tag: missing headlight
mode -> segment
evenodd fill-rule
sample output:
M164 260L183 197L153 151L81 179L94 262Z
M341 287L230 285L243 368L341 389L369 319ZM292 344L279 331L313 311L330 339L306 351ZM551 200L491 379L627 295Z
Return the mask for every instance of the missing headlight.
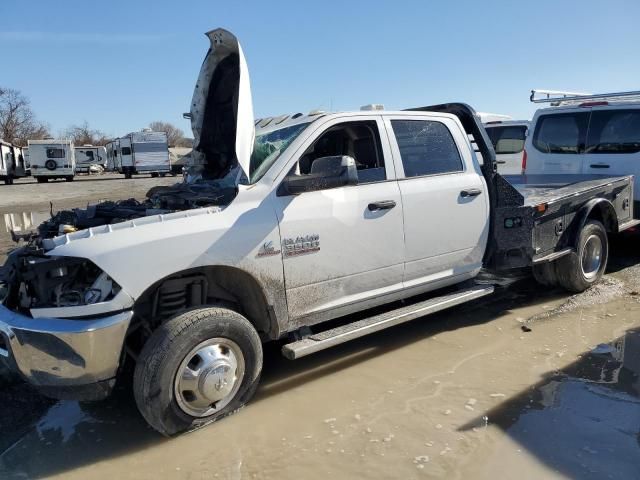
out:
M20 269L21 284L19 296L21 307L29 308L66 307L87 305L110 300L116 295L120 288L109 276L93 263L86 259L70 257L52 257L30 256L25 258Z

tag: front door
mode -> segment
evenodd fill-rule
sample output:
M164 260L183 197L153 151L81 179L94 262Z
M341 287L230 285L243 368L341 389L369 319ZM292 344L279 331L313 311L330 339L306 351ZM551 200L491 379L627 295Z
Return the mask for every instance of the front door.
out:
M380 133L384 131L381 120L351 118L348 122L335 120L325 125L321 132L309 139L301 149L302 153L289 175L308 175L315 160L322 157L336 155L348 155L354 158L358 167L359 185L303 193L295 196L277 196L276 203L282 244L286 289L289 312L292 319L306 318L301 323L312 323L348 313L380 302L385 294L402 289L403 263L403 242L402 207L399 188L396 181L387 141Z

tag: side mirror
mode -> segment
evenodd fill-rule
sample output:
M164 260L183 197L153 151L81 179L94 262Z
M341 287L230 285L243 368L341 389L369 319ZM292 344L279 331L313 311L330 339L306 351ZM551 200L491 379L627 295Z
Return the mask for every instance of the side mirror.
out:
M295 175L286 177L280 188L279 195L298 195L302 193L313 191L323 190L358 184L357 166L354 159L349 156L329 156L316 159L312 164L311 170L310 174L297 176Z

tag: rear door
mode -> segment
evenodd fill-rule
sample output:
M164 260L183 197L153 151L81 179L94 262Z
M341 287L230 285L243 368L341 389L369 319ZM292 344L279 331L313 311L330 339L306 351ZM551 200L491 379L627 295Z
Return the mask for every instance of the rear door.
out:
M440 116L387 116L385 120L391 142L403 206L405 242L404 255L405 259L404 288L439 282L453 283L453 279L471 275L480 270L488 236L489 206L486 187L478 165L473 159L472 152L466 135L452 118Z
M583 172L590 174L619 175L635 175L634 196L636 201L640 201L640 108L629 108L629 106L593 107L588 132L585 151L583 158Z

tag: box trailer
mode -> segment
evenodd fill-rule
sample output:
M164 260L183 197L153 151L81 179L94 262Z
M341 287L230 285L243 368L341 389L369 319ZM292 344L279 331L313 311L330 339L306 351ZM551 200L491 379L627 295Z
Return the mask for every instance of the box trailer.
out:
M135 174L149 173L153 176L163 175L171 172L167 136L165 132L144 131L134 132L118 139L117 148L117 159L119 166L118 171L124 174L126 178L130 178Z
M104 168L107 162L106 148L103 146L84 145L75 147L76 169L76 173L90 173L91 166L98 165Z
M14 179L27 176L27 165L22 148L11 144L0 139L0 180L3 180L5 184L9 185L13 184Z
M49 179L57 179L62 178L69 182L74 180L76 166L74 146L73 141L68 139L49 139L45 140L28 140L29 154L32 175L40 183L48 182Z

